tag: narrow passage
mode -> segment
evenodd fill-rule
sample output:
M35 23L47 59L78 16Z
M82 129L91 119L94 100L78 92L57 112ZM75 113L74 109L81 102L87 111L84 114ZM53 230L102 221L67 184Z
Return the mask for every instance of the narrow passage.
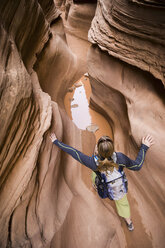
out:
M107 135L111 137L112 139L112 131L110 126L106 119L101 115L89 107L89 101L91 93L91 88L88 76L89 75L85 74L70 88L69 88L68 92L65 97L64 102L66 111L71 120L72 120L79 129L91 131L91 132L95 133L96 139L97 140L103 135Z

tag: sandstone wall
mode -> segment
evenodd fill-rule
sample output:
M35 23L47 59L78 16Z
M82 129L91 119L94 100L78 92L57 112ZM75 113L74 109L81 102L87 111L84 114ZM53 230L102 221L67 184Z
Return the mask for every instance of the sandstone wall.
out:
M51 131L55 131L59 139L83 151L87 154L92 154L95 143L95 138L91 133L80 131L68 118L64 109L63 99L68 87L86 71L86 58L83 54L89 46L87 40L87 33L96 10L93 1L83 4L78 1L65 1L70 4L67 13L65 27L60 16L61 12L55 7L53 0L26 1L20 0L12 1L1 0L0 6L0 115L0 237L0 247L4 248L33 247L65 247L69 248L77 247L81 248L96 247L163 247L164 241L164 188L163 184L164 162L163 150L164 104L164 68L163 63L164 57L164 5L162 1L107 1L98 1L96 14L89 32L89 40L94 44L89 51L88 60L88 68L92 85L91 105L108 119L113 129L116 149L124 152L133 157L136 153L142 134L149 132L157 137L155 147L148 152L147 159L143 170L136 174L128 173L130 184L130 198L135 226L137 231L131 236L123 223L118 217L112 202L100 200L94 191L83 182L80 164L67 155L63 153L50 142L49 135ZM80 43L84 46L81 52L83 63L72 51L77 52L81 48ZM74 47L72 35L78 40L80 46ZM57 5L64 7L66 2L56 0ZM68 42L73 50L68 48Z
M73 247L77 245L80 247L101 247L106 245L109 247L125 247L125 238L118 219L111 205L108 211L99 198L88 189L82 180L81 165L65 154L59 152L54 146L53 151L50 153L52 164L55 158L57 162L56 166L53 170L54 180L51 173L44 182L45 187L45 191L49 192L48 195L51 195L50 191L51 189L47 181L51 181L54 189L54 194L50 197L52 198L51 209L44 203L50 201L47 196L41 207L51 213L47 218L47 227L54 235L51 243L51 247ZM51 95L52 99L58 102L60 111L58 116L54 109L55 105L53 103L53 110L55 114L55 120L52 125L52 130L55 129L59 139L81 150L88 154L92 153L94 148L95 140L94 136L90 135L85 132L81 133L68 118L63 108L63 97L69 84L72 85L75 77L71 76L74 73L77 63L79 68L76 74L80 76L85 72L85 68L80 60L80 54L82 55L81 59L85 62L86 58L85 56L87 47L89 48L89 42L87 42L87 32L91 19L91 12L94 16L94 6L87 4L82 6L76 5L70 7L69 15L65 25L65 29L67 33L67 38L63 37L56 37L57 32L61 33L57 27L61 21L59 19L51 28L54 37L50 41L47 47L39 57L35 67L39 77L42 88ZM49 165L49 155L43 151L48 151L47 145L43 145L41 159L42 167L47 160ZM77 54L78 60L75 56L71 57L72 51L67 49L66 41L70 45L73 51L77 51L77 44L81 51ZM83 35L83 46L78 45ZM77 22L82 28L78 30ZM89 175L89 183L91 186L91 179ZM69 21L73 18L74 22ZM60 160L57 159L61 156ZM84 21L84 15L86 18ZM60 114L62 118L60 119Z
M0 6L0 55L1 61L0 66L1 70L0 79L0 112L1 116L0 123L0 200L0 248L11 247L15 248L22 247L74 247L76 243L80 247L100 247L107 244L123 247L125 239L117 217L106 209L100 200L86 186L81 178L81 168L76 161L62 153L51 142L49 138L50 130L55 131L60 139L69 144L75 146L81 150L83 145L85 153L89 153L93 151L95 140L93 135L85 132L81 133L67 117L63 107L63 97L68 87L79 77L83 70L78 68L77 58L68 47L62 21L60 17L60 12L54 7L54 1L20 1L1 1ZM103 229L105 236L101 235ZM49 23L53 23L52 28Z
M162 1L130 1L126 0L122 1L118 0L112 1L105 1L99 0L96 14L91 28L89 32L89 39L93 44L97 44L102 50L107 51L110 55L137 67L143 70L148 71L164 83L165 72L164 63L164 42L165 44L164 27L165 23L164 18L164 9L165 7Z
M98 1L96 12L91 28L88 34L89 39L93 45L88 54L88 70L92 87L91 106L104 115L108 119L113 131L116 150L122 151L134 159L138 150L142 136L148 133L152 134L155 139L155 145L148 151L146 161L142 170L138 173L126 172L129 176L129 197L132 207L132 216L135 223L136 233L134 233L133 240L126 235L127 245L130 247L164 247L164 228L165 218L163 209L165 192L163 175L165 158L163 154L164 140L164 128L165 120L164 115L165 111L164 90L164 42L165 8L164 4L156 1L117 1Z
M43 135L50 125L51 117L51 104L50 97L41 91L38 82L37 76L29 74L35 59L35 54L41 50L46 42L49 38L49 26L46 20L40 5L33 1L26 3L22 1L1 1L0 6L0 14L1 18L0 22L1 38L0 44L1 50L1 75L0 88L1 94L0 107L1 115L0 126L1 132L0 147L1 177L0 196L1 200L0 209L1 214L0 221L0 247L16 247L25 245L30 246L30 241L28 240L27 221L27 209L35 188L36 182L37 169L36 164ZM38 26L40 27L37 33Z
M49 244L55 232L55 228L50 225L48 230L44 221L47 216L47 212L39 211L44 202L42 199L46 195L42 195L43 183L40 179L40 175L44 175L44 181L47 173L47 167L42 169L40 155L40 151L44 133L48 130L51 124L52 114L52 104L50 96L42 91L38 79L38 77L33 68L39 54L46 46L52 36L50 28L50 23L58 18L60 13L56 8L53 1L1 1L0 6L0 52L1 61L0 66L0 111L1 115L0 126L0 193L0 247L44 247ZM52 200L49 196L50 205L47 201L48 209L51 209ZM50 214L50 218L56 227L54 219ZM52 146L48 137L48 144ZM49 223L49 218L45 220ZM74 56L70 54L71 59ZM51 178L54 179L54 173ZM43 214L45 218L41 218Z

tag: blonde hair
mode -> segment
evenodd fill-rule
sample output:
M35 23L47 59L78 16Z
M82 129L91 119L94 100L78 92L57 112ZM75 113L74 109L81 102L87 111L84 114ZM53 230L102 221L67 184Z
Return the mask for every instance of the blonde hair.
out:
M110 138L109 136L102 136L98 141L97 145L99 161L98 159L99 166L98 164L98 170L101 172L105 171L107 173L108 170L112 172L116 166L117 170L118 169L118 165L115 163L114 162L111 157L114 151L114 147L113 142Z

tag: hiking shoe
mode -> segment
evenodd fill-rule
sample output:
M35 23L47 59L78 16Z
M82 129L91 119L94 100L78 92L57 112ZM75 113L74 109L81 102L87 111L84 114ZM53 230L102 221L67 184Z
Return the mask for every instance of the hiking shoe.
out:
M127 226L129 231L133 231L134 229L134 227L132 221L129 225L127 222Z

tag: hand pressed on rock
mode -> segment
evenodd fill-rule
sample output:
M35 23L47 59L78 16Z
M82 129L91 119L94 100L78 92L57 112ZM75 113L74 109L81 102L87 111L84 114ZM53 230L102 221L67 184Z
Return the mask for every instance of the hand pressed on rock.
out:
M51 141L54 142L57 138L55 134L56 133L51 133L50 136Z
M154 144L154 140L152 136L148 134L148 135L143 137L142 139L142 143L149 147L153 145Z

